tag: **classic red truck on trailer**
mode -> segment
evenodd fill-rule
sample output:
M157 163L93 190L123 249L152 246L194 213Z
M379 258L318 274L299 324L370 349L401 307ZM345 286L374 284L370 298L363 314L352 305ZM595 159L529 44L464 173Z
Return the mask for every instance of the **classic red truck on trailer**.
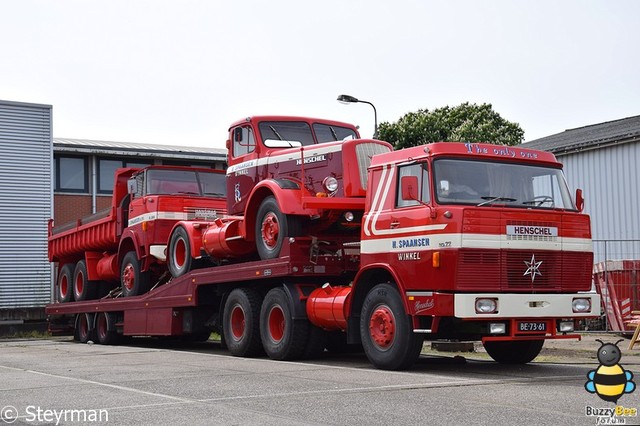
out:
M385 142L358 140L354 127L342 126L353 133L342 142L342 163L354 151L353 163L342 164L344 175L330 162L337 157L336 142L323 143L316 135L309 149L299 141L305 133L286 135L273 122L300 122L313 128L314 123L327 124L326 120L262 117L239 122L232 127L229 145L233 157L234 143L260 150L272 143L264 136L270 131L281 144L264 151L266 156L232 163L227 173L230 207L250 199L243 207L228 208L236 216L214 220L184 220L175 225L171 242L181 227L183 243L169 245L169 259L180 250L227 259L218 266L198 269L184 268L191 256L177 257L176 266L183 269L169 282L141 296L49 305L46 311L53 317L74 318L78 340L85 341L94 336L100 343L112 343L118 335L207 337L210 330L219 331L233 356L253 356L263 351L274 360L310 357L326 348L328 335L342 334L350 344L361 343L371 363L381 369L409 368L419 356L424 339L480 339L494 360L505 363L527 363L536 357L546 339L580 338L572 333L575 319L600 315L599 295L590 292L592 255L589 217L581 213L583 201L580 190L573 201L564 179L561 166L552 154L527 149L483 144L438 143L392 152ZM290 191L276 204L272 193L251 204L259 189ZM296 235L281 225L290 214L302 219ZM269 251L277 247L278 256L254 256L260 243ZM358 233L337 231L356 216ZM339 183L323 190L311 186L322 185L322 173ZM225 235L208 233L207 229L222 229L231 222L236 229ZM346 189L352 171L357 170L358 190ZM250 173L245 197L241 179L246 168ZM215 250L206 250L212 234L219 238ZM269 198L269 213L255 214ZM326 131L336 140L343 136L335 128ZM265 241L251 244L250 230ZM319 163L311 178L306 167ZM253 213L254 227L243 223ZM268 129L258 138L248 133ZM360 166L366 165L367 177L361 177ZM239 127L247 136L235 136ZM272 181L262 187L260 179ZM365 154L357 155L360 144ZM241 240L241 248L231 246Z
M54 227L52 219L49 224L48 252L50 261L58 263L59 273L55 288L56 299L61 302L89 300L99 296L100 292L113 287L113 283L120 282L124 296L140 295L148 290L153 278L157 279L166 268L166 245L170 231L177 221L185 219L213 219L225 213L226 192L223 172L210 169L170 166L150 166L143 169L133 168L118 169L115 174L111 208L70 224Z

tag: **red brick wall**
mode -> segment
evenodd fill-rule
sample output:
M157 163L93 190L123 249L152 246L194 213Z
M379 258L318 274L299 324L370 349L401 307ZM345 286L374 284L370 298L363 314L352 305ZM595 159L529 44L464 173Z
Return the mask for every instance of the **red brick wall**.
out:
M55 226L63 225L81 218L92 214L91 205L91 195L64 194L56 193L54 196L54 220ZM111 196L98 195L97 198L97 212L101 211L110 207L111 203Z

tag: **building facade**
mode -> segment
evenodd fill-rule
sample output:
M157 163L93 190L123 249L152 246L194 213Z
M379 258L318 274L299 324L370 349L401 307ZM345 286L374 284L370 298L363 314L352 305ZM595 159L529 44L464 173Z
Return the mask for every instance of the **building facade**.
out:
M41 316L42 307L51 300L51 269L47 256L47 224L52 212L52 107L48 105L0 101L0 190L0 324L10 324L14 322Z

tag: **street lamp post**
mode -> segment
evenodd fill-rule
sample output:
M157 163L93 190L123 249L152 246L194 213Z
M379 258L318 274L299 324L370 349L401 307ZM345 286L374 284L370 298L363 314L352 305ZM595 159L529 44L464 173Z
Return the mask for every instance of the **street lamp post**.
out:
M353 103L362 103L369 104L373 108L374 112L374 131L373 138L377 138L377 112L375 106L371 102L360 100L352 96L343 94L338 96L337 100L342 103L346 104Z

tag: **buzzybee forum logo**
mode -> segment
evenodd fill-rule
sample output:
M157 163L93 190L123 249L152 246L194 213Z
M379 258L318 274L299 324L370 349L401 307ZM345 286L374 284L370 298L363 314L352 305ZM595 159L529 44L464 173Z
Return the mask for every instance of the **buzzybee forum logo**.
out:
M595 339L602 345L598 350L597 355L600 366L596 369L588 372L587 376L588 380L585 384L585 389L590 393L595 393L604 401L616 403L623 394L635 392L636 384L632 381L633 373L624 369L619 363L622 355L618 345L623 339L619 340L615 344L611 343L605 343L599 339Z

